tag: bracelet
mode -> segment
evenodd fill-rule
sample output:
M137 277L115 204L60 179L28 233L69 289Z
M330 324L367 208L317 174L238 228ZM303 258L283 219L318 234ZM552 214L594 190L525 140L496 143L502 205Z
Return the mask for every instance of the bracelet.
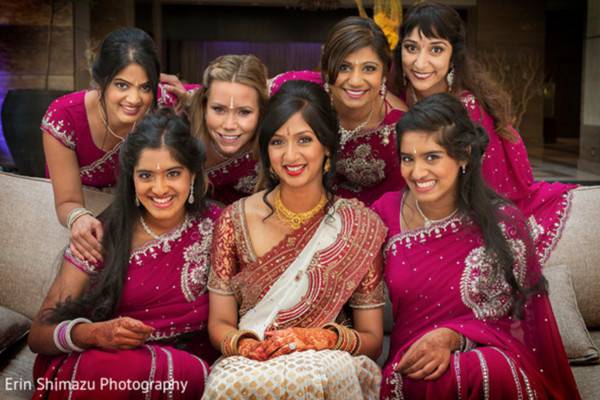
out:
M55 345L61 352L65 353L69 352L67 343L64 335L67 325L71 321L66 320L59 323L55 328L53 334L53 340Z
M77 208L72 209L69 213L67 217L67 227L70 231L71 230L73 223L80 217L84 215L89 215L94 216L93 212L85 208L81 207L77 207Z
M328 329L333 331L338 334L338 339L334 347L335 350L339 350L348 352L352 355L354 355L359 351L361 344L361 340L359 335L357 331L336 323L328 323L323 326L323 329Z
M73 320L66 320L59 323L55 328L53 334L53 340L56 347L61 351L65 353L69 353L74 351L79 352L86 351L73 343L71 336L71 332L74 326L81 323L91 323L90 319L82 318L77 318Z
M240 340L244 338L251 338L256 340L260 340L258 336L255 332L248 330L232 330L226 334L224 338L221 343L221 352L223 356L227 357L237 355L239 355L239 351L238 346Z
M70 321L67 326L65 336L66 341L71 351L82 352L86 350L77 346L76 346L72 340L71 336L71 332L74 326L81 323L91 323L92 321L86 318L77 318L75 319Z

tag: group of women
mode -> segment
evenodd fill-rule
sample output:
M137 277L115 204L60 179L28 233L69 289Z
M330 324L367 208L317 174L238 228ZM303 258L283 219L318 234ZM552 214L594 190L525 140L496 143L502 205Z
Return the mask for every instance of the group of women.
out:
M424 1L411 9L400 29L401 46L396 52L398 98L386 88L393 58L383 33L371 20L350 16L334 26L323 47L320 72L290 71L268 81L266 67L255 56L221 56L208 65L201 84L184 86L174 77L161 75L151 39L139 29L113 31L104 41L91 71L95 88L62 97L51 105L42 123L48 170L54 189L58 218L72 232L63 263L29 335L29 345L38 354L33 375L64 385L38 387L35 398L112 398L299 399L577 398L577 391L549 304L541 266L559 240L567 215L574 186L534 182L523 142L511 126L506 99L467 54L464 23L452 8ZM101 188L115 185L113 203L98 217L85 209L82 184ZM375 361L382 351L384 287L393 306L394 324L389 357L382 372Z

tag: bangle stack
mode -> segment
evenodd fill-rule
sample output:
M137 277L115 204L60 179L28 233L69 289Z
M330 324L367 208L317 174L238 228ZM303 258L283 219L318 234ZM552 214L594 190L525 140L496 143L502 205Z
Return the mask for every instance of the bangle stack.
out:
M460 339L459 350L457 351L461 352L464 352L469 351L475 348L475 342L474 342L462 334L459 333Z
M71 337L71 332L74 326L81 323L91 323L92 321L88 319L84 318L77 318L72 320L66 320L59 323L54 329L53 338L55 346L61 351L65 353L76 352L82 352L86 349L83 349L74 344Z
M67 227L70 231L74 222L80 217L84 215L89 215L94 216L93 212L85 208L81 207L77 207L77 208L72 209L69 213L67 217Z
M356 355L359 351L361 347L361 339L359 334L356 330L348 328L340 324L334 323L328 323L323 326L324 329L328 329L334 331L338 335L338 339L335 345L334 349L348 352L352 355Z
M240 354L238 349L239 341L244 338L251 338L256 340L260 340L258 336L255 332L248 330L232 330L226 334L224 338L221 343L221 352L223 356L227 357L236 355Z

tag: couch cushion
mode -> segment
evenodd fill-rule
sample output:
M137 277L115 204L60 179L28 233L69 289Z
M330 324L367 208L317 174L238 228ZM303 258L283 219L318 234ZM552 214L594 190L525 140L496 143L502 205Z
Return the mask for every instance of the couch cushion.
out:
M25 336L29 330L31 325L31 320L21 314L1 306L0 307L0 354L2 354L5 350L7 348Z
M26 345L25 340L21 340L17 345L10 349L10 353L5 360L1 360L0 367L0 398L4 400L31 399L33 394L34 384L32 373L35 356Z
M62 251L68 242L68 230L60 225L55 213L52 187L49 179L33 178L0 172L0 246L0 304L18 312L32 319L37 312L46 293L62 260ZM86 207L97 213L104 209L113 197L109 194L85 188L84 192Z
M600 230L599 226L600 216L600 186L580 187L573 191L573 197L569 215L564 228L562 235L550 257L545 265L553 265L564 264L568 265L575 290L579 309L588 327L600 328L600 275Z
M547 266L544 270L544 274L548 281L549 285L549 295L552 306L557 322L563 344L570 362L573 364L590 363L596 363L600 357L599 350L592 341L578 308L576 299L569 271L566 265L557 265L555 266Z

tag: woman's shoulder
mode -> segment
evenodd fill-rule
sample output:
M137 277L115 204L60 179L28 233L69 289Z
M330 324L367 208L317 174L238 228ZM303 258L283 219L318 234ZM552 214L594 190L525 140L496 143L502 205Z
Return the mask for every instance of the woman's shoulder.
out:
M377 224L383 224L383 222L378 214L373 210L367 206L361 201L355 198L339 198L337 201L338 205L338 209L342 210L346 208L347 209L352 210L352 214L356 216L360 216L364 217L373 222Z
M69 115L74 111L79 113L83 110L85 113L85 96L87 91L83 90L77 92L69 93L53 100L49 106L43 119L51 119L64 118Z

